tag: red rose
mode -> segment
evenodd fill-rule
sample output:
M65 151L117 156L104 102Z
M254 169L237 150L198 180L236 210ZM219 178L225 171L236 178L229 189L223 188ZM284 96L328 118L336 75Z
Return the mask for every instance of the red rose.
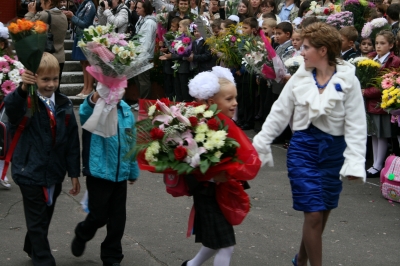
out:
M187 154L187 152L186 148L185 148L181 146L177 146L179 147L175 148L174 152L174 156L176 160L181 161L186 158Z
M219 128L219 122L214 118L209 119L207 122L207 126L208 124L209 129L214 130L218 130Z
M192 127L194 127L198 125L198 119L195 117L193 116L188 118L190 122Z
M162 138L164 137L164 133L161 129L157 128L153 128L152 130L151 128L150 135L153 140L163 139Z
M327 9L324 9L324 13L325 15L329 15L329 9L325 8Z

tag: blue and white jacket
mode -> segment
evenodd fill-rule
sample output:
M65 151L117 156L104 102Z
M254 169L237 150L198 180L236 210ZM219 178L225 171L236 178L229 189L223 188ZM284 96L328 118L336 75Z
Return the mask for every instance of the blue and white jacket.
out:
M117 105L118 121L118 132L116 136L105 138L83 129L82 138L83 149L82 149L83 171L83 175L96 177L115 182L119 182L127 180L133 181L137 179L139 175L139 170L137 162L133 158L133 156L127 156L129 152L136 146L136 139L135 120L130 108L123 100ZM94 105L90 100L93 95L89 95L82 104L79 111L81 124L83 125L93 113Z

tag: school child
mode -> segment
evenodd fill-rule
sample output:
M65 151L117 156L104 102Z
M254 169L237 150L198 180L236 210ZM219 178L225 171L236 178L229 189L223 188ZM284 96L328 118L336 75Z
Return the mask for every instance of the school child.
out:
M301 30L299 29L294 29L293 32L291 39L292 44L293 48L293 50L291 54L292 57L299 56L300 56L303 42L301 38Z
M219 36L221 29L221 21L223 21L219 18L220 19L216 19L211 23L210 27L211 25L212 32L214 36Z
M274 32L275 34L275 28L277 25L277 24L276 20L269 18L265 19L264 18L262 25L262 29L266 36L270 38L271 42L271 46L275 49L279 44L278 45L275 41Z
M225 34L226 34L227 30L233 25L237 25L236 24L234 21L227 19L226 20L222 20L220 26L221 30L219 32L220 35Z
M84 252L86 243L92 239L98 229L106 225L107 231L107 235L101 245L100 256L104 266L114 266L119 265L123 258L121 241L124 233L126 217L127 181L132 184L136 181L139 175L139 169L136 161L132 158L128 156L129 151L134 148L136 141L135 120L128 104L121 100L117 105L118 125L117 135L106 138L92 133L84 129L82 134L83 146L82 152L83 166L83 175L86 176L86 183L88 194L88 206L89 212L85 220L79 223L75 229L75 236L72 242L71 247L72 254L77 257L81 256ZM92 114L96 103L100 97L98 91L87 97L81 106L79 112L82 126L89 118Z
M387 138L392 138L391 117L392 116L378 106L381 101L381 92L379 88L372 87L363 89L362 90L367 110L367 111L375 126L375 132L369 132L372 136L373 160L373 164L367 171L367 178L375 177L379 177L386 157L387 147ZM395 38L392 32L388 30L383 30L376 35L375 42L375 46L376 52L370 53L370 57L374 60L382 64L381 70L384 71L391 68L396 68L400 66L400 59L391 51L395 42Z
M282 60L283 62L290 57L290 52L293 48L291 40L292 35L293 31L293 27L291 23L287 22L280 22L275 29L275 41L280 45L275 48L277 54ZM288 149L290 139L292 134L289 126L287 126L284 132L277 138L276 142L284 142L283 148ZM283 89L285 85L286 80L282 80L279 84L274 80L272 80L272 91L274 95L273 99L277 99Z
M216 199L216 190L219 182L225 182L229 178L225 172L220 172L209 181L198 182L191 182L190 189L193 195L194 206L195 210L194 225L195 242L203 244L196 256L190 260L185 261L181 266L198 266L203 264L210 258L215 255L214 265L223 266L228 266L236 243L234 229L224 216L220 208ZM237 103L236 98L237 94L234 79L229 69L216 66L211 72L203 72L199 74L190 81L189 86L190 93L194 98L202 100L208 105L216 104L218 109L229 118L233 117ZM243 187L246 188L247 182L243 182ZM229 130L235 130L233 127Z
M359 47L361 56L366 57L368 57L369 54L374 51L374 46L372 41L371 38L368 37L366 38L361 39L360 45ZM396 47L398 47L397 44L397 40L396 43Z
M5 100L6 113L12 126L16 130L24 116L33 110L28 111L28 106L35 102L38 108L34 111L20 137L13 154L11 171L13 180L20 188L22 195L27 231L23 250L32 258L33 265L56 265L55 260L52 255L47 235L57 198L59 196L66 173L71 177L72 187L69 193L75 196L80 192L80 186L78 178L80 174L80 148L77 122L75 118L71 101L65 96L56 92L59 81L59 63L53 55L45 52L35 76L31 71L27 70L22 74L23 83L13 92L6 96ZM37 83L37 96L28 97L28 86Z
M165 96L171 100L175 97L174 82L174 73L172 68L171 68L173 64L171 59L167 60L164 60L163 62L164 84ZM171 24L169 31L175 33L177 32L179 27L179 22L182 20L178 17L176 17L172 19ZM161 48L160 49L163 53L168 54L169 50L167 46L162 42L160 42Z
M342 46L341 51L343 60L347 61L354 58L359 56L360 54L354 49L354 45L358 38L358 33L357 29L353 26L345 26L339 30L342 40Z
M216 65L216 57L213 57L208 45L205 44L205 41L198 30L196 24L192 23L194 38L196 39L192 43L192 53L187 59L191 64L191 70L194 70L197 74L201 72L208 71L212 69L212 67Z
M175 64L175 60L179 65L175 73L174 82L174 88L176 97L176 101L183 101L188 102L192 100L191 96L189 94L188 89L188 85L190 73L190 63L186 60L187 58L179 55L170 53L160 57L161 60L171 59ZM179 34L184 34L182 33L188 34L188 30L191 22L189 19L184 19L179 22L179 26L178 31Z
M235 75L237 83L238 95L237 123L242 130L248 130L254 128L255 105L255 97L257 90L256 75L252 73L247 72L243 64L240 69L236 71ZM249 36L256 36L258 33L258 21L253 17L245 19L242 23L242 34Z

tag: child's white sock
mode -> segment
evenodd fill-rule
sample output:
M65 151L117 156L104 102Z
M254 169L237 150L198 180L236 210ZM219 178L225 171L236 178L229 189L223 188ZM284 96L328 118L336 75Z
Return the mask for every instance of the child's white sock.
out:
M376 141L376 148L377 149L373 150L374 155L376 152L376 157L374 161L373 168L375 168L377 170L381 170L383 166L383 164L386 158L387 148L387 139L385 138L376 138L375 143ZM368 171L372 173L374 172L370 171Z
M214 262L214 266L229 266L231 258L234 248L234 246L230 246L230 247L219 249L215 257Z
M198 253L196 255L193 259L187 262L187 266L199 266L201 265L210 258L217 252L217 250L211 249L204 246L202 246Z

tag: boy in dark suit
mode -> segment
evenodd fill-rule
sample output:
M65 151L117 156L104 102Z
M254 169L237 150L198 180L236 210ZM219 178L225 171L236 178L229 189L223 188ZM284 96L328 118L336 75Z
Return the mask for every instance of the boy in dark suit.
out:
M216 65L216 61L213 57L208 45L205 44L205 41L198 30L195 24L190 25L193 27L193 32L195 39L192 43L192 53L187 59L187 61L189 61L191 65L191 70L195 70L195 74L206 71L211 71L212 67Z
M339 30L342 40L342 59L346 61L359 56L359 52L354 49L354 43L357 41L358 37L358 32L354 26L346 26Z

